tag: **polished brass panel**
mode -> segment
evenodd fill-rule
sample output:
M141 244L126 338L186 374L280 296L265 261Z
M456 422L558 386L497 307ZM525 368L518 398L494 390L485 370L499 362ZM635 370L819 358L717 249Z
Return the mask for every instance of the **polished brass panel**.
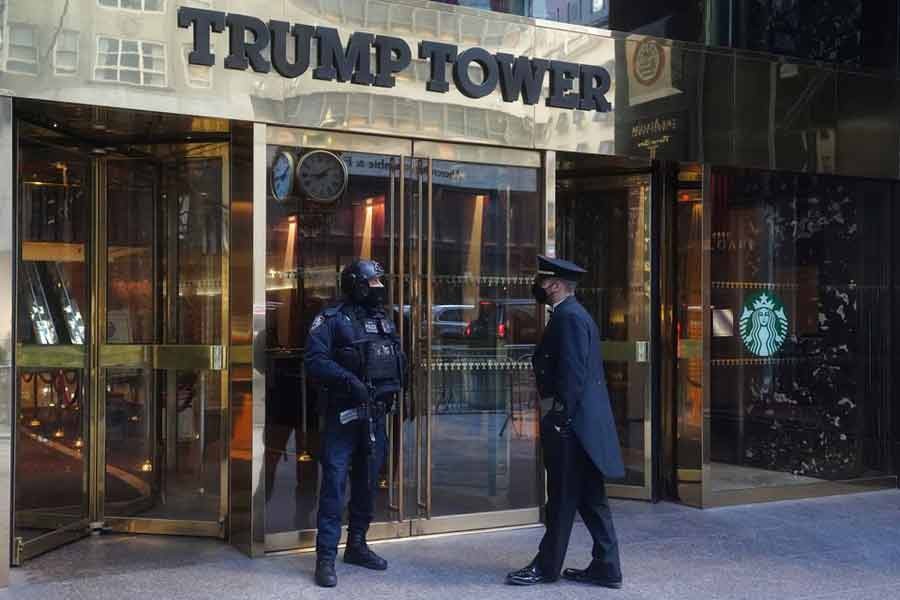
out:
M557 208L556 193L556 179L557 157L555 151L548 151L544 153L543 176L544 187L543 192L545 201L544 214L544 238L543 242L544 252L545 256L556 257L556 212Z
M407 139L345 133L341 132L279 127L271 126L266 128L267 144L274 145L297 147L326 148L332 151L361 152L369 154L378 154L394 156L410 155L412 151L412 142Z
M439 160L478 163L496 165L539 168L541 164L541 156L539 152L505 147L493 147L453 144L441 142L417 141L414 145L413 156Z
M13 161L15 146L13 127L13 104L10 98L0 97L0 282L0 364L0 588L9 585L10 541L14 526L11 517L13 509L11 495L14 483L15 461L12 439L16 412L15 365L13 353L15 308L14 291L16 260L14 190L16 171Z
M266 275L267 211L266 207L267 187L267 125L253 124L253 203L252 226L252 360L252 392L249 418L245 418L250 427L250 495L245 500L249 505L248 548L250 556L259 556L265 552L265 512L266 506L264 440L266 401Z
M47 346L32 344L16 344L16 363L19 368L84 368L88 351L84 345L59 345Z
M12 562L13 566L20 566L26 561L63 545L83 538L87 533L87 521L75 523L63 528L26 541L21 538L16 538L13 542L13 553Z
M302 531L284 532L265 535L265 551L269 553L291 551L315 551L316 530L300 530ZM372 541L405 538L410 536L410 522L405 520L400 522L380 522L372 523L367 534L367 540ZM347 527L343 526L339 545L345 545L347 538Z
M105 521L110 530L122 533L138 533L160 535L183 535L201 537L225 538L224 522L195 521L139 518L111 517L106 517Z
M226 368L224 357L224 347L216 345L142 345L120 344L104 344L100 346L99 359L100 368L135 367L159 370L207 370L218 371Z
M434 158L429 155L427 164L428 182L428 189L426 198L427 206L425 213L427 222L426 277L425 319L426 335L425 346L426 370L424 392L422 399L425 405L426 449L426 479L425 483L426 489L425 518L432 519L432 499L433 463L432 442L434 425L432 416L433 412L432 392L433 388L433 318L434 296L433 240L434 236L433 195L433 183L434 177L433 162ZM416 477L421 477L420 472Z
M537 506L533 508L461 515L435 517L428 519L419 519L411 521L412 535L424 535L497 528L537 524L541 521L540 510Z
M602 340L601 343L601 353L604 360L609 361L620 361L624 362L635 361L638 357L638 344L641 342L629 341Z
M229 503L227 527L229 542L244 553L250 555L251 488L252 422L245 416L252 412L252 373L253 349L252 345L253 293L252 286L253 258L252 254L253 214L253 126L248 123L232 123L230 152L231 164L229 269L230 346L229 350L230 382L226 388L230 392L228 422L223 431L228 432L228 492L226 498Z
M535 31L535 43L532 51L534 56L554 60L594 65L606 67L613 76L611 89L607 97L613 104L614 110L605 113L554 108L540 102L535 107L535 132L534 147L559 151L564 150L596 154L616 155L616 120L618 108L617 97L617 88L628 81L624 65L616 62L616 41L609 36L608 32L564 31L559 29L538 27Z
M652 499L652 491L649 482L645 481L645 485L641 486L633 485L607 484L606 489L608 496L612 498L640 500L644 500L648 501ZM649 480L649 471L645 463L645 477Z
M229 364L232 366L237 366L252 365L252 346L248 345L233 345L228 348L229 356Z
M636 45L649 37L418 0L360 0L352 4L306 0L283 2L237 0L214 9L307 24L331 23L345 41L354 30L403 38L414 52L420 41L432 39L497 52L605 66L612 73L611 113L550 108L543 99L536 105L503 101L499 90L481 99L466 98L454 86L445 94L426 91L428 65L416 57L390 89L315 80L311 68L297 79L223 68L228 33L211 35L217 63L212 69L186 64L193 32L175 26L178 2L168 2L160 13L111 10L89 1L74 14L62 0L39 3L18 0L8 4L8 21L34 25L36 40L52 40L62 20L68 29L82 32L76 71L58 74L50 59L52 50L36 52L35 73L0 72L0 89L18 97L258 122L343 132L360 132L531 149L568 150L599 154L644 155L645 151L629 147L632 123L668 112L681 113L692 126L679 134L693 139L678 150L675 160L710 161L720 164L773 165L777 168L896 178L899 166L888 158L898 146L898 115L892 110L895 82L869 73L846 73L838 67L735 50L724 51L686 42L655 39L664 52L662 85L641 101L629 96L629 79ZM118 81L118 70L97 65L99 39L128 37L122 32L137 31L159 56L162 74L149 74L144 86ZM813 165L801 162L780 133L810 131L817 128L833 130L838 137L835 160ZM816 121L808 119L811 105L836 107L833 116L816 111Z
M702 508L729 506L754 503L821 497L897 488L899 479L895 476L885 476L845 481L824 481L810 484L774 487L761 487L730 491L714 491L704 496Z

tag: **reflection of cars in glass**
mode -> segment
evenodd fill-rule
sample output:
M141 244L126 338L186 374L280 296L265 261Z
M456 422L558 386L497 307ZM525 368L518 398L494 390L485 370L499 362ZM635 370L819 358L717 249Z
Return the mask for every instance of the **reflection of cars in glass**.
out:
M436 340L463 340L465 336L465 330L468 322L466 318L476 307L470 304L448 304L446 305L433 305L432 310L432 318L433 334ZM411 315L410 305L403 305L404 331L408 335ZM398 322L399 312L399 306L393 305L392 310L395 322Z
M432 309L432 322L434 335L439 338L448 339L464 339L467 325L466 316L468 312L474 311L475 306L470 304L468 305L461 304L457 305L435 305Z
M484 300L479 303L478 316L466 326L464 336L473 345L496 346L504 346L510 349L529 349L537 343L540 333L539 307L532 297L522 299L504 299Z

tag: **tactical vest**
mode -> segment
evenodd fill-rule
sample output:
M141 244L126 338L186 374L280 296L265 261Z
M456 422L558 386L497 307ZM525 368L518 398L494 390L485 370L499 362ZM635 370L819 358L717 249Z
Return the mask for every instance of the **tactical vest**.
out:
M369 314L357 309L351 305L342 305L335 307L336 311L347 316L354 331L354 340L349 344L335 349L335 360L343 367L355 374L362 382L374 386L376 398L399 392L402 380L400 348L394 337L395 327L392 321L381 311Z

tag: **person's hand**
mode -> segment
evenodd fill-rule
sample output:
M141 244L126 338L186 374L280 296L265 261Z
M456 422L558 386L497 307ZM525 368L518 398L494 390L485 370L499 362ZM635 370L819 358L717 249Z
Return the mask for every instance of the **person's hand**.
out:
M574 433L572 419L567 417L564 413L557 413L552 420L552 427L560 438L568 438L575 434Z
M367 403L370 399L369 389L356 377L352 377L349 382L351 399L354 405L358 406Z

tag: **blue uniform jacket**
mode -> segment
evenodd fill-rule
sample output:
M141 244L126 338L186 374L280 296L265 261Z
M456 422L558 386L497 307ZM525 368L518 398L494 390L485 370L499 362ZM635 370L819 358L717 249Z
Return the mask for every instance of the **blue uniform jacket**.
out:
M358 378L357 374L340 364L335 358L335 351L352 345L357 340L358 334L350 317L342 310L343 304L325 310L315 317L310 329L305 350L304 361L307 375L329 387L331 394L339 396L348 393L350 389L350 382ZM368 318L385 319L386 315L380 310L370 314L360 307L348 306L345 310L359 311L358 318ZM405 357L401 351L400 356L401 383L405 385L405 376L406 364ZM393 327L393 323L389 322L391 338L399 345L399 339Z
M624 477L624 467L616 427L606 384L599 342L599 330L593 319L574 297L568 297L555 309L534 354L533 364L540 397L553 397L565 407L579 441L596 466L607 479Z

